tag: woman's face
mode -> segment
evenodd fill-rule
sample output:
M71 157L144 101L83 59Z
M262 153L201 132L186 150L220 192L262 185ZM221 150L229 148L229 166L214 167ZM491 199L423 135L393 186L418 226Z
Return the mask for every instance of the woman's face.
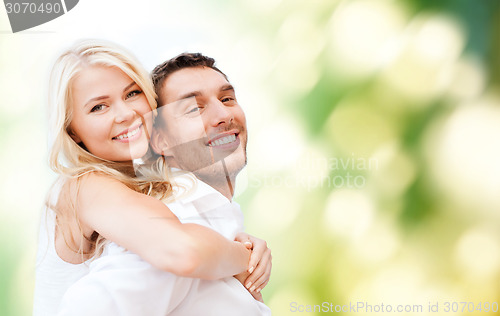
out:
M152 122L151 108L141 88L129 77L117 67L95 66L88 66L75 77L72 88L72 95L73 116L70 126L70 135L78 143L82 142L90 153L103 159L114 161L129 161L143 156L147 151Z

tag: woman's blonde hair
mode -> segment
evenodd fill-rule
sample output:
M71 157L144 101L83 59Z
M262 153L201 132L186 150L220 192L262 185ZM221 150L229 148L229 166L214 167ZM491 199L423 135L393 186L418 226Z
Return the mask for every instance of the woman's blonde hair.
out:
M167 179L166 173L155 178L149 178L137 177L126 170L124 163L115 162L102 159L90 153L70 136L70 125L73 115L72 92L74 79L86 67L95 66L117 67L133 80L143 92L153 112L156 108L156 95L149 75L136 59L124 49L115 44L100 40L85 40L78 43L66 51L57 60L51 72L49 98L49 164L52 170L64 177L76 178L78 184L81 176L93 172L97 172L117 179L133 190L160 198L168 196L171 191L171 186ZM47 205L56 212L56 227L63 228L74 220L79 226L78 215L75 203L71 203L71 210L59 210L53 205L49 205L50 195L47 200ZM104 242L104 237L94 234L90 240L93 244L91 255L100 255ZM82 243L77 251L83 255ZM80 226L80 233L84 236ZM65 242L69 245L65 235Z

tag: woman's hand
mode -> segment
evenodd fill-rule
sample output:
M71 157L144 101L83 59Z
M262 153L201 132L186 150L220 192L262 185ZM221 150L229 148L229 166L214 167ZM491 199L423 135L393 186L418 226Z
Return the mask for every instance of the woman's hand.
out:
M267 284L271 275L272 261L271 250L267 247L267 243L263 240L242 232L237 234L234 240L244 244L248 249L252 250L249 263L249 267L247 271L235 276L249 291L257 300L262 301L262 297L260 292Z

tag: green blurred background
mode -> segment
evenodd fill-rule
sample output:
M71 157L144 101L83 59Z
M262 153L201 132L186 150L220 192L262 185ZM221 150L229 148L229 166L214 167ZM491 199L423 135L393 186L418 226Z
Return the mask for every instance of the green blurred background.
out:
M294 314L292 306L320 305L324 302L340 305L359 302L375 305L423 305L423 311L398 313L404 315L497 315L486 310L486 302L500 302L500 40L500 1L494 0L344 0L241 0L183 1L107 1L87 0L59 19L19 34L11 34L5 10L0 13L0 167L1 179L0 238L0 315L27 315L31 314L37 229L45 195L54 176L47 166L46 96L49 70L58 53L76 39L90 37L107 38L128 47L150 71L156 64L183 51L198 50L215 57L235 85L238 97L246 112L249 125L249 164L238 180L236 199L244 208L247 231L267 240L273 252L273 275L263 295L276 316ZM458 302L458 312L444 312L446 303ZM428 312L428 303L440 305L437 314ZM370 313L347 311L342 315L361 315ZM460 302L473 302L463 311ZM324 314L317 310L307 315Z

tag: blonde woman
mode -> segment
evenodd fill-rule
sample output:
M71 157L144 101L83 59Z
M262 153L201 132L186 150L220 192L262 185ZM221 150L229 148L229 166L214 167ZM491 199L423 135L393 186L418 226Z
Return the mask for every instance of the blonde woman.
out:
M136 177L132 160L146 155L152 123L151 111L156 107L154 91L148 75L134 58L124 50L111 44L90 41L80 43L60 56L53 69L51 78L50 105L52 146L50 153L50 167L60 175L49 193L46 212L42 224L37 262L34 315L55 315L61 298L69 286L88 273L93 258L101 255L110 241L135 253L155 267L178 275L196 278L215 279L239 274L256 266L259 259L253 253L249 264L250 252L242 243L230 241L208 228L193 224L181 224L171 211L158 199L170 195L171 186L164 176L154 179L143 180Z

